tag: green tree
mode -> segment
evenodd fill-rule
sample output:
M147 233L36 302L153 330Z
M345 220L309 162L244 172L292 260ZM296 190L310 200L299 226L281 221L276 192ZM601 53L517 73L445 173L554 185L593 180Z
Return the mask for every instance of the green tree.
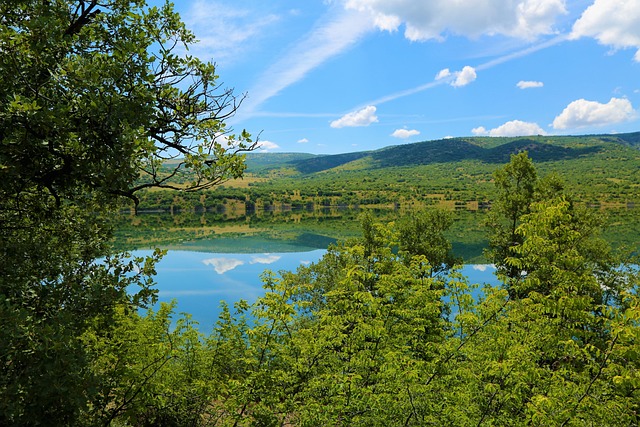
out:
M520 221L521 216L529 212L530 205L534 199L534 193L538 177L533 164L526 151L512 156L510 163L496 170L493 175L496 192L496 196L491 206L491 210L486 223L489 230L489 248L486 252L487 256L496 266L499 273L509 278L519 278L520 272L517 268L506 265L504 261L510 254L511 247L521 244L521 238L515 233Z
M399 220L397 224L399 249L408 255L409 257L419 255L426 257L430 267L429 276L433 276L450 270L456 264L461 263L461 259L454 256L452 252L452 245L443 234L453 223L453 218L451 214L443 210L426 210L420 212L416 212Z
M632 382L629 370L634 370L638 362L630 347L639 327L633 319L637 316L637 273L627 274L619 270L620 264L610 256L595 233L596 229L579 210L563 197L531 203L531 212L521 217L516 231L523 243L513 248L513 255L505 260L525 273L509 290L518 298L503 297L496 299L499 291L491 290L462 321L460 335L471 338L458 356L461 363L454 365L455 375L466 378L455 392L455 399L464 400L470 420L467 424L510 425L556 425L560 426L596 424L621 426L637 424L636 404L638 393L627 386ZM614 301L604 296L608 291L606 283L613 284L621 299ZM604 263L617 270L616 280L602 274Z
M424 414L430 412L434 401L425 396L423 381L429 369L433 367L445 335L445 322L441 315L443 290L436 280L424 274L425 259L419 255L421 262L408 263L392 250L395 243L387 226L375 224L377 242L374 261L366 254L371 250L366 239L335 247L312 270L317 272L336 269L330 274L308 274L309 268L302 268L303 276L285 275L278 285L290 293L284 297L299 305L292 311L303 315L290 315L288 327L280 326L287 346L286 391L291 420L297 425L423 425ZM303 297L317 289L323 289L321 304L316 299Z
M187 49L195 40L169 4L148 9L142 0L70 1L13 0L0 3L0 279L0 366L0 425L49 423L63 426L77 423L97 392L100 375L91 371L91 353L81 339L88 332L108 336L119 308L129 313L153 300L152 280L154 256L146 262L130 262L122 257L110 257L98 263L95 259L108 255L110 228L105 217L125 196L137 202L136 191L152 186L191 189L205 188L244 173L243 152L255 147L246 131L236 136L224 125L242 101L229 90L222 90L213 65L189 56ZM189 182L179 185L188 170Z
M203 188L240 174L244 168L242 156L235 155L252 147L245 131L237 138L226 128L224 120L234 113L240 101L228 90L220 90L214 66L182 53L195 40L168 3L164 7L146 9L143 1L115 0L103 1L25 1L4 2L0 9L2 19L0 37L2 85L0 89L0 120L2 132L1 174L3 196L35 194L41 200L58 202L83 195L88 190L134 197L136 190L150 186L171 187L171 181L187 167L195 178L190 188ZM165 159L177 159L169 169Z

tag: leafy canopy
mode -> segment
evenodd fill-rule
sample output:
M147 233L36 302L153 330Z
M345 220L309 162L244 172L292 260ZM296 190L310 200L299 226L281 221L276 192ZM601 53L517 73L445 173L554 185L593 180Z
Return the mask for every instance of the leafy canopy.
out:
M137 202L136 191L152 186L196 190L243 175L243 154L255 145L245 130L235 136L225 123L243 101L218 83L215 66L188 55L188 46L196 41L169 4L148 8L142 0L11 0L0 2L0 367L0 425L74 425L103 392L107 371L91 369L94 353L85 344L85 335L110 336L119 313L130 313L154 300L152 274L160 252L146 260L109 255L110 227L105 217L125 196ZM190 173L188 181L182 176L187 169Z

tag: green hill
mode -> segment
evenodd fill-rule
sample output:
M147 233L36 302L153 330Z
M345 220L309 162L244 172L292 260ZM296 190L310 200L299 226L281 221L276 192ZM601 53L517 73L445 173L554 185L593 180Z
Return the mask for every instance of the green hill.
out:
M317 155L305 153L274 153L253 152L247 153L245 162L249 171L253 173L259 173L274 169L285 167L288 164L296 162L302 162L308 159L314 159Z
M571 136L488 137L471 137L444 139L392 146L377 150L330 155L263 154L262 165L269 165L268 181L255 184L246 196L250 200L289 204L313 202L335 205L372 204L405 204L411 201L426 203L450 203L456 206L467 206L474 201L484 206L493 196L492 173L497 167L508 162L511 155L526 150L534 161L540 174L556 173L571 187L582 201L591 205L633 206L640 203L640 132L624 134ZM259 170L250 167L247 172L260 174Z
M410 166L476 160L491 164L508 162L511 155L527 149L534 162L544 162L576 159L607 150L611 145L640 148L640 132L630 134L575 136L538 136L514 138L498 138L478 137L456 138L428 141L389 147L374 151L357 152L334 155L316 156L300 159L294 159L287 162L303 174L309 174L336 168L363 158L369 158L372 162L361 162L371 168L380 168Z
M413 203L435 205L459 209L476 209L488 206L494 196L493 173L499 166L508 162L511 154L527 150L541 176L554 173L561 177L581 201L591 206L628 207L640 205L640 132L624 134L571 136L491 137L470 137L446 139L393 146L377 150L330 155L316 155L300 153L248 153L247 158L247 173L263 178L246 187L220 186L203 195L157 191L141 194L141 208L160 210L212 210L243 215L245 204L248 210L283 210L305 206L407 206Z

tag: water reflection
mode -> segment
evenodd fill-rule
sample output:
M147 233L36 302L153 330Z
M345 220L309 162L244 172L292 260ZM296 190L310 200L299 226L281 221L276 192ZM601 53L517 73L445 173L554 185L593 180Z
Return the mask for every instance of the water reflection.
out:
M283 212L238 218L221 219L209 213L159 214L120 218L117 228L116 248L129 250L159 246L170 251L157 267L157 279L160 301L178 300L177 312L190 312L199 323L203 331L210 331L218 316L220 301L224 300L231 305L242 298L252 302L263 293L260 277L266 268L277 272L281 270L294 271L300 266L319 261L330 243L361 235L357 210L342 209L325 212ZM486 264L482 250L487 247L486 232L483 226L484 212L455 212L455 221L447 235L453 246L454 254L463 258L467 264L462 272L473 283L497 284L493 266ZM610 225L602 236L615 247L625 248L629 252L637 251L640 246L640 211L636 210L608 211ZM381 222L397 219L398 212L391 210L376 211ZM137 255L149 255L152 250L136 250Z
M251 303L263 294L262 282L260 278L266 268L276 272L283 271L294 271L300 266L319 261L327 251L318 250L294 252L246 254L241 253L229 254L171 250L167 254L157 266L156 282L159 293L159 302L177 301L177 313L190 313L199 324L203 332L210 332L220 313L220 302L224 301L231 306L236 302L243 299ZM491 265L465 265L462 272L473 283L498 284L494 274L495 268ZM133 253L142 256L150 255L151 251L142 250Z
M262 282L260 278L266 268L276 272L281 270L294 271L300 266L318 261L327 250L274 253L214 253L178 250L169 250L167 254L158 264L156 278L159 302L169 302L174 299L177 301L177 313L183 312L191 314L200 325L200 329L205 332L210 331L220 314L220 302L225 301L230 305L242 299L253 302L263 294ZM152 254L149 250L134 251L135 255L146 256Z

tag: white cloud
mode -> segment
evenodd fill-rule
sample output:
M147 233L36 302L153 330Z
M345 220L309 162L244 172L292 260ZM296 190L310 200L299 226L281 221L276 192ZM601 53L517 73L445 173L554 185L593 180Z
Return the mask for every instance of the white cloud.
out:
M474 264L472 268L477 271L485 272L486 271L489 269L495 269L495 265L491 264Z
M477 74L475 68L470 66L466 66L460 71L452 72L447 68L443 69L436 74L435 80L438 81L446 79L451 86L456 87L461 87L466 85L476 80Z
M345 0L345 7L365 13L381 31L397 31L403 23L405 28L404 34L407 39L414 41L422 41L432 39L441 40L450 33L471 37L477 37L481 35L504 35L517 38L532 39L540 35L554 33L553 25L557 17L567 13L566 0L487 0L480 2L476 0L432 0L426 1L404 0Z
M268 32L281 18L274 14L267 14L234 7L224 3L215 1L195 0L184 14L184 19L187 27L193 31L199 42L191 47L189 53L202 59L213 60L217 62L229 62L246 55L247 47L251 45L250 41L263 39L262 34Z
M373 123L378 122L378 118L375 114L377 110L375 106L366 106L360 110L353 112L347 114L337 120L333 121L330 125L332 128L355 127L367 126Z
M399 129L397 129L390 135L393 137L402 139L406 139L410 137L419 135L421 133L417 130Z
M521 89L535 88L539 88L544 86L544 82L534 81L519 81L516 86Z
M487 135L490 133L482 126L478 126L480 127L474 128L472 129L472 133L475 135L482 136Z
M440 80L449 77L451 74L450 70L448 68L444 68L446 69L442 69L436 76L435 79L438 80Z
M480 135L496 137L513 137L518 136L541 135L545 135L546 133L537 123L527 122L518 120L514 120L505 123L499 127L489 130L487 130L482 126L472 129L472 133L476 135Z
M307 143L310 141L306 138L301 138L303 139L300 139L296 142L303 144Z
M633 120L637 114L629 100L620 98L612 98L609 102L605 104L594 101L589 101L584 99L580 99L572 102L555 118L552 125L554 129L567 129L604 126Z
M264 151L268 151L278 149L281 147L279 145L271 141L266 140L262 140L258 142L258 146L260 150Z
M611 46L616 49L627 48L638 48L634 58L636 62L640 62L640 2L629 0L596 0L593 4L583 12L582 16L575 23L571 34L571 38L592 37L596 39L602 44Z
M265 254L264 256L253 256L251 262L250 260L250 264L271 264L281 259L281 256L275 255L269 255Z
M455 77L451 85L455 87L460 87L465 86L470 83L476 80L477 76L476 72L474 68L469 66L465 66L461 71L454 73Z
M234 269L239 266L244 265L243 261L239 259L228 258L220 257L207 259L202 261L204 265L213 265L215 270L219 274L223 274L229 271Z

